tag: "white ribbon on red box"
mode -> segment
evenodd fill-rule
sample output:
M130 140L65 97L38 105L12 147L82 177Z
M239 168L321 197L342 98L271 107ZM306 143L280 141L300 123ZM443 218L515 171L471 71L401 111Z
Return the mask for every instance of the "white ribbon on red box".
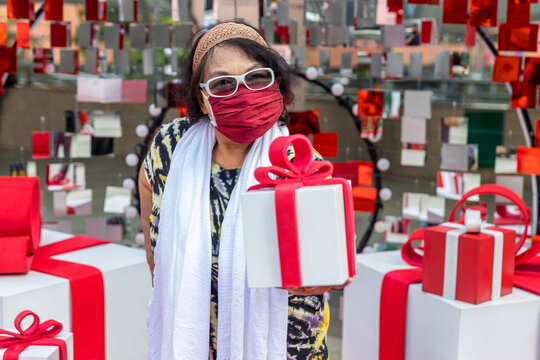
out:
M440 225L457 229L448 231L446 235L444 272L443 293L443 297L454 300L456 295L457 275L458 253L459 236L466 233L478 233L478 223L477 214L473 214L473 211L467 211L466 216L466 225L449 222ZM481 224L481 218L479 229L481 233L487 234L493 236L494 240L493 265L491 295L491 300L495 300L501 297L502 274L503 252L503 243L504 237L502 232L486 229L494 225L488 224Z

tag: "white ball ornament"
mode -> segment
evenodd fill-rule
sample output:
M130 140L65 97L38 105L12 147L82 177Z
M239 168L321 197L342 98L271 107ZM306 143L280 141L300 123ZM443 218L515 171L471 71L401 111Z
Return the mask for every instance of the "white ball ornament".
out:
M384 233L386 230L386 225L384 221L380 220L374 224L374 228L375 232L380 233Z
M132 205L131 205L124 207L124 212L127 218L134 218L138 215L138 211L136 207Z
M135 131L136 135L141 138L143 138L147 137L149 133L149 129L147 125L143 124L139 124L136 128Z
M318 74L318 70L314 67L308 67L306 70L306 77L310 80L314 80L317 78Z
M136 244L140 245L144 245L145 243L144 234L141 232L140 232L136 234L135 239Z
M131 191L131 190L135 189L136 185L135 180L132 178L127 178L123 180L122 184L123 188Z
M380 158L377 162L377 168L382 172L384 172L388 170L390 166L390 161L386 158Z
M331 88L332 94L335 96L341 96L344 92L344 86L340 83L334 83Z
M160 107L154 106L156 105L152 103L149 107L149 114L154 117L155 117L159 116L162 112L162 109Z
M352 111L355 116L358 116L358 104L354 104L352 108Z
M392 193L391 189L387 188L384 188L380 190L379 195L381 199L381 200L386 201L391 199L392 197Z
M125 159L126 164L131 167L134 167L138 165L139 159L138 155L134 153L131 153L127 155Z

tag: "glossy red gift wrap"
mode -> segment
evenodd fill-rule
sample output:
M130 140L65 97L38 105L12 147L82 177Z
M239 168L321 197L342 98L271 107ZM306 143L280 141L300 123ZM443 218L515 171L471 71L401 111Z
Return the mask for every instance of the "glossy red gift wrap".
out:
M338 157L338 133L316 133L311 136L313 136L313 146L320 155L324 157Z
M512 83L512 89L511 108L535 108L537 101L537 86L534 84L529 84L521 82L517 83Z
M39 181L37 177L0 177L0 274L27 273L30 269L34 254L38 247L41 239L41 222Z
M384 92L378 91L359 90L357 94L358 112L359 117L373 116L378 117L382 117L383 113L384 103Z
M517 27L529 24L530 20L530 4L523 2L516 2L512 0L509 0L507 4L507 19L506 24L510 26L517 26Z
M431 43L432 39L432 28L433 22L430 20L426 20L421 22L421 43L423 44L427 44Z
M523 146L518 146L517 151L517 172L523 174L540 175L540 148L535 147L531 148Z
M525 64L523 72L523 82L529 84L540 84L540 57L527 57L525 60Z
M451 232L461 232L458 228L442 225L425 229L425 238L423 268L423 291L474 304L479 304L490 300L494 297L507 295L512 292L513 282L514 254L516 233L512 230L493 227L484 229L491 233L496 232L501 233L503 239L502 246L502 266L501 277L496 280L501 283L501 287L497 294L492 294L492 284L494 269L495 238L493 234L489 234L485 232L476 234L470 233L465 233L458 235L457 258L457 268L450 271L456 271L455 279L445 279L445 266L448 266L448 258L452 258L451 254L447 253L448 241L453 236ZM451 293L455 296L445 296L444 282L450 283L453 289L445 289Z
M45 20L52 21L63 21L63 0L45 0L44 4L45 10Z
M17 37L17 48L30 48L30 22L24 21L18 21L16 25L17 31L16 35Z
M32 158L51 158L50 149L50 132L32 132Z
M473 26L481 26L492 27L497 25L497 20L498 0L470 0L470 9L469 24Z
M291 135L296 134L302 134L307 135L321 132L320 131L319 122L319 114L317 108L312 110L299 112L289 112L290 120L287 126Z
M442 22L445 24L466 24L467 20L468 0L444 0L443 11L443 17Z
M510 56L496 55L494 64L493 68L492 79L493 82L508 82L513 83L519 81L521 70L521 66L522 58L517 56Z
M35 20L34 0L6 0L8 19L22 19Z
M538 24L522 24L518 26L513 26L509 24L500 24L499 26L498 51L525 51L536 52L537 50L538 28L539 30Z

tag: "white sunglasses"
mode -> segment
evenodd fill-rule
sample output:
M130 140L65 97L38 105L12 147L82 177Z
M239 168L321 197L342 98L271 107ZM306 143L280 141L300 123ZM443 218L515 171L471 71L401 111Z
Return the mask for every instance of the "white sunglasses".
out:
M237 91L240 83L243 83L249 90L256 91L265 89L269 87L273 84L275 79L273 70L270 68L258 68L237 76L231 75L220 76L210 79L205 83L200 83L200 87L206 91L206 93L213 97L226 97L234 95Z

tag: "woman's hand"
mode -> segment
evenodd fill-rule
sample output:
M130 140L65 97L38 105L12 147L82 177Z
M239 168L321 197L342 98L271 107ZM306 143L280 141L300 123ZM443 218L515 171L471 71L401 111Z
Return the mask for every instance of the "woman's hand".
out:
M287 288L290 294L302 296L319 295L323 294L323 293L331 291L334 287L330 286L331 287L303 287Z
M326 292L328 292L334 289L342 289L349 285L353 280L353 278L349 278L344 284L337 286L315 287L303 287L287 288L288 292L292 294L301 296L320 295Z

